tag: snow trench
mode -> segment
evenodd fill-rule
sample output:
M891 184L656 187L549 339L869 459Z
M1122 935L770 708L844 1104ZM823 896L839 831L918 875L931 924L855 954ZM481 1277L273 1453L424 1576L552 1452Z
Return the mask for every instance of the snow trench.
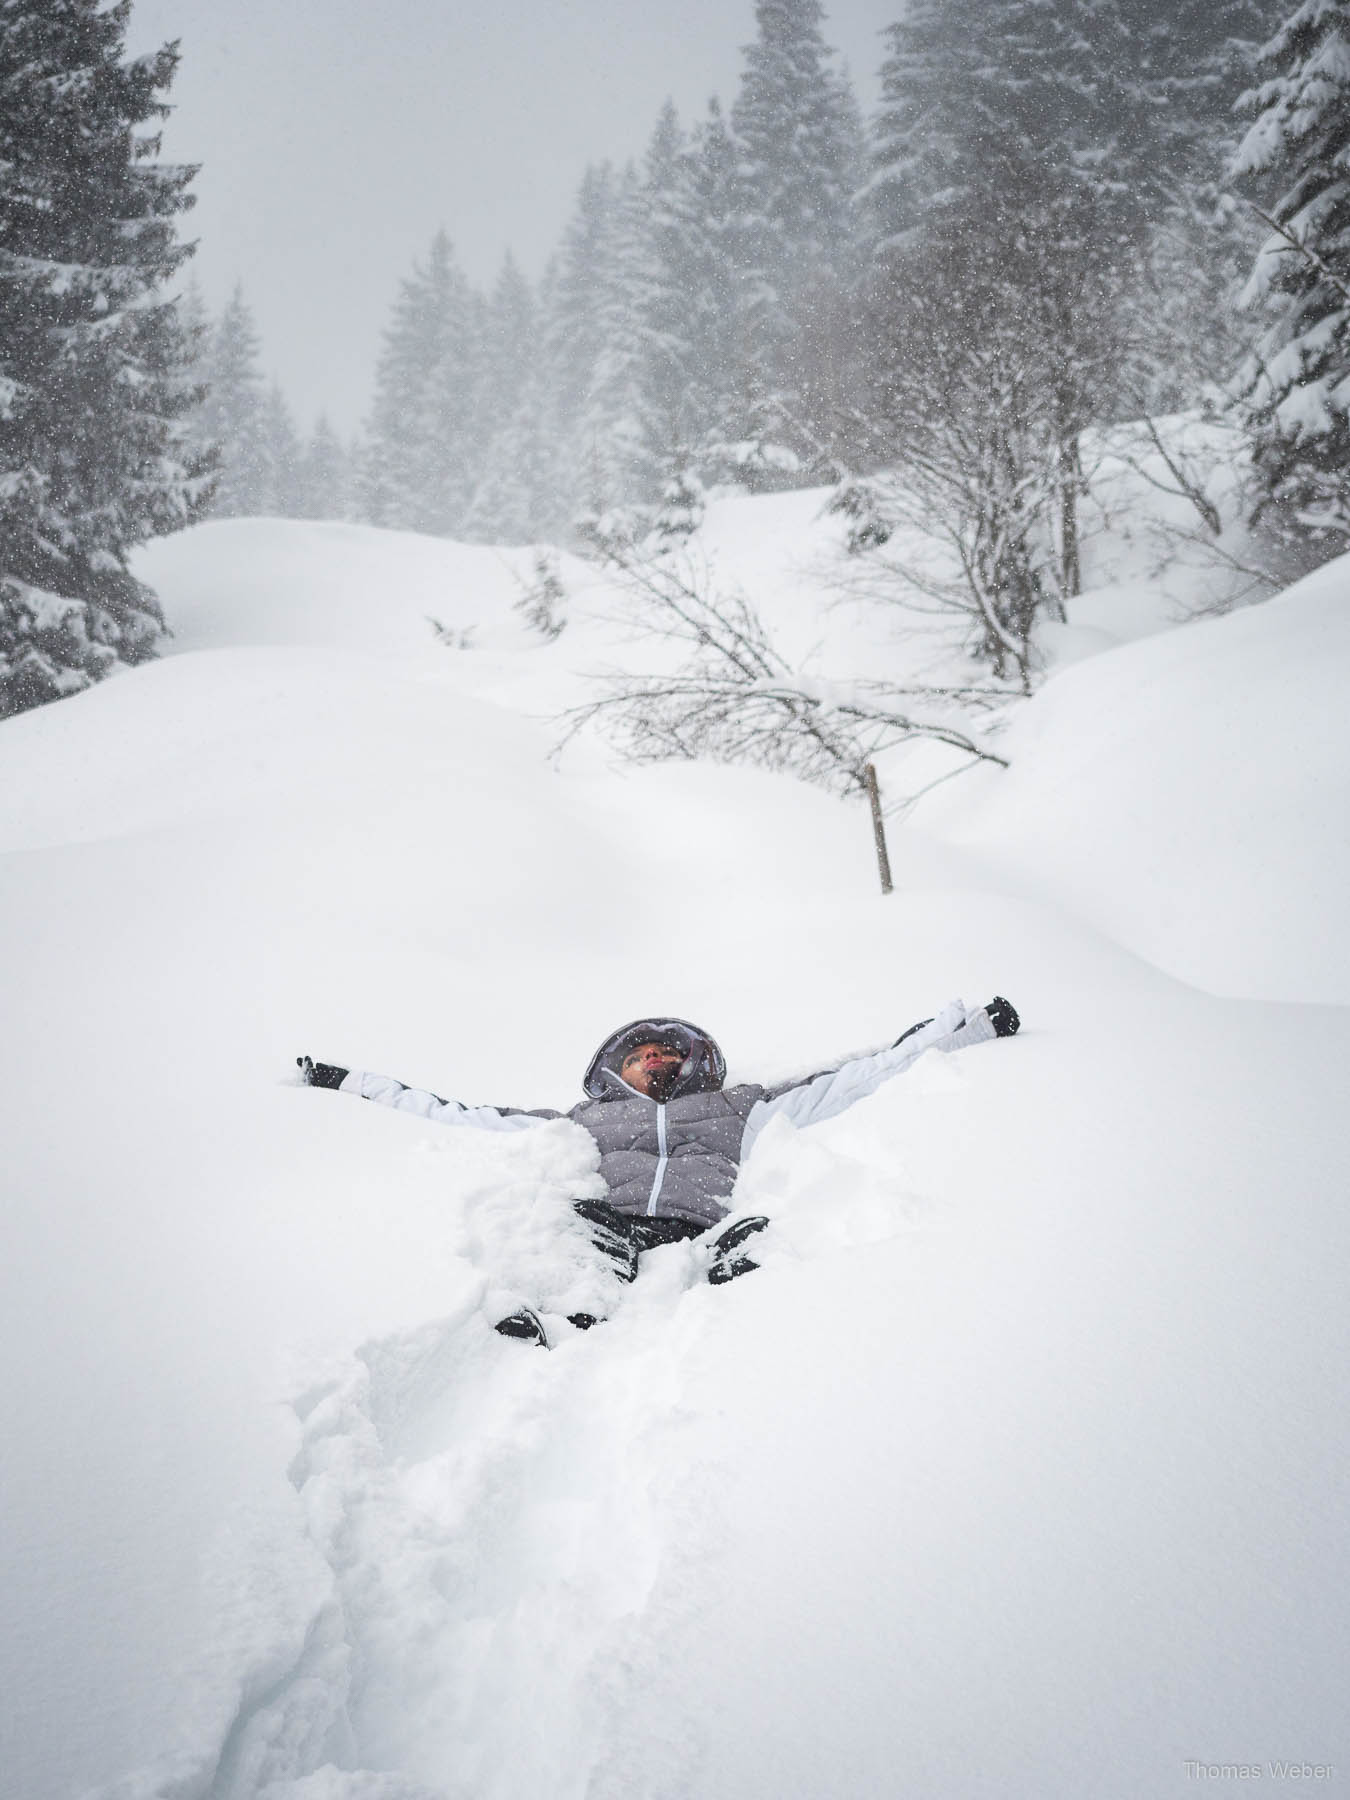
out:
M515 1275L514 1286L478 1276L453 1313L366 1343L291 1399L299 1443L288 1472L299 1502L305 1552L315 1567L309 1610L285 1664L255 1671L210 1774L140 1790L174 1800L496 1800L528 1791L601 1800L631 1793L637 1756L646 1794L698 1792L700 1748L688 1732L633 1713L631 1693L660 1685L659 1650L691 1625L703 1584L718 1577L720 1471L704 1467L695 1414L682 1401L682 1360L735 1292L706 1286L706 1248L682 1242L649 1252L631 1289L612 1276L561 1199L567 1173L528 1196L509 1177L466 1209L461 1226L482 1267ZM744 1184L750 1202L769 1196L781 1217L756 1245L764 1282L777 1266L912 1231L923 1208L889 1180L778 1121L767 1133ZM550 1353L497 1335L491 1322L526 1296L538 1300L554 1346ZM605 1324L584 1334L567 1324L562 1307L606 1314ZM566 1126L531 1135L563 1148Z
M606 1697L623 1658L624 1623L644 1612L656 1579L660 1539L650 1505L650 1483L669 1454L650 1442L680 1431L671 1349L650 1326L653 1312L669 1315L697 1268L698 1252L679 1244L662 1253L634 1296L633 1311L586 1338L564 1324L552 1355L496 1335L482 1305L360 1348L335 1378L295 1399L301 1442L289 1473L302 1504L305 1531L330 1573L295 1665L239 1713L223 1748L211 1800L423 1800L424 1796L506 1795L540 1782L560 1794L557 1753L566 1743L578 1794L604 1753Z

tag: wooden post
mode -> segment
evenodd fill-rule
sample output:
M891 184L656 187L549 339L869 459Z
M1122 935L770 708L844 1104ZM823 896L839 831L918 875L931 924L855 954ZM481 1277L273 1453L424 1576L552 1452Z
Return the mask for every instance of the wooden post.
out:
M882 894L887 896L893 891L893 887L878 780L874 763L870 762L865 765L864 776L871 812L874 839Z

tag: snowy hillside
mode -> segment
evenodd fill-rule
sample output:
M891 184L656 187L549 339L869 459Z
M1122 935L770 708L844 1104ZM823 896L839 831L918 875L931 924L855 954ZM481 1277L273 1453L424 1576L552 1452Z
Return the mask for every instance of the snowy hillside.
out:
M169 657L0 726L0 929L9 948L0 1088L6 1115L2 1790L20 1800L428 1800L902 1797L1162 1800L1194 1790L1196 1763L1333 1766L1302 1785L1350 1793L1348 1487L1350 950L1338 926L1350 877L1350 730L1338 692L1350 660L1350 563L1334 564L1266 606L1181 629L1138 579L1081 601L1075 652L1007 734L1011 764L936 789L893 830L897 894L878 897L863 812L780 776L697 764L621 769L592 741L552 761L553 714L586 693L586 671L635 654L596 575L565 560L569 627L544 645L514 612L529 558L353 527L254 521L204 525L143 555L176 636ZM457 1133L292 1083L297 1052L386 1072L468 1100L568 1107L597 1040L650 1008L705 1022L740 1079L780 1077L886 1041L957 993L974 1005L999 991L1021 1008L1022 1035L918 1066L833 1122L763 1135L736 1198L773 1216L759 1274L720 1290L695 1282L689 1245L657 1250L612 1320L544 1355L491 1332L506 1298L550 1304L594 1276L566 1204L592 1174L590 1142L564 1122L521 1136ZM799 644L843 630L817 606L838 529L806 494L714 506L704 545Z

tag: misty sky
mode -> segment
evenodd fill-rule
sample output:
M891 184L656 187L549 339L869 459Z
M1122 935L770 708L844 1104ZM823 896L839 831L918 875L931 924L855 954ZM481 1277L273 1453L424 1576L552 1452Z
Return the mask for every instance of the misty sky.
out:
M532 277L559 239L586 162L640 155L667 94L689 121L716 91L729 105L740 74L740 46L753 36L753 0L688 0L659 9L625 0L478 0L472 5L386 0L135 0L128 47L137 52L178 37L183 50L164 155L203 164L185 233L201 241L194 267L213 308L242 280L262 333L268 373L279 376L305 430L322 406L344 432L357 425L368 403L375 357L398 282L444 224L471 279L488 285L508 244ZM827 0L827 37L846 56L865 106L874 100L883 45L878 32L900 14L903 0Z

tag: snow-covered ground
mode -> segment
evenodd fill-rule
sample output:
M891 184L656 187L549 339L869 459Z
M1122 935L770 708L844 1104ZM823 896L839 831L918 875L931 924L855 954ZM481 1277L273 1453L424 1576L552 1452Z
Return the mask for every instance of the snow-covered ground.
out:
M937 788L893 832L898 893L877 897L863 812L768 773L694 765L621 770L589 743L552 762L550 714L585 693L584 671L631 654L594 573L565 561L571 623L545 646L512 613L529 558L343 526L241 521L203 526L144 554L176 634L172 656L0 728L6 1203L1 1791L20 1800L427 1800L897 1797L1133 1800L1189 1794L1215 1765L1257 1767L1263 1784L1350 1793L1348 1491L1350 936L1338 927L1350 881L1350 562L1334 565L1264 607L1172 630L1173 609L1123 559L1075 609L1068 658L1004 739L1013 764ZM618 1021L662 1009L707 1023L740 1078L784 1075L883 1042L954 995L1020 1007L1022 1035L918 1067L832 1123L764 1134L736 1198L773 1216L760 1274L716 1291L696 1281L690 1246L657 1251L609 1324L542 1355L489 1329L510 1296L561 1306L597 1277L565 1204L591 1174L590 1144L564 1123L518 1137L453 1132L291 1082L295 1053L379 1069L466 1099L567 1107L595 1042ZM715 505L706 548L802 644L840 628L818 597L837 532L811 494ZM472 637L463 651L435 642L427 617Z

